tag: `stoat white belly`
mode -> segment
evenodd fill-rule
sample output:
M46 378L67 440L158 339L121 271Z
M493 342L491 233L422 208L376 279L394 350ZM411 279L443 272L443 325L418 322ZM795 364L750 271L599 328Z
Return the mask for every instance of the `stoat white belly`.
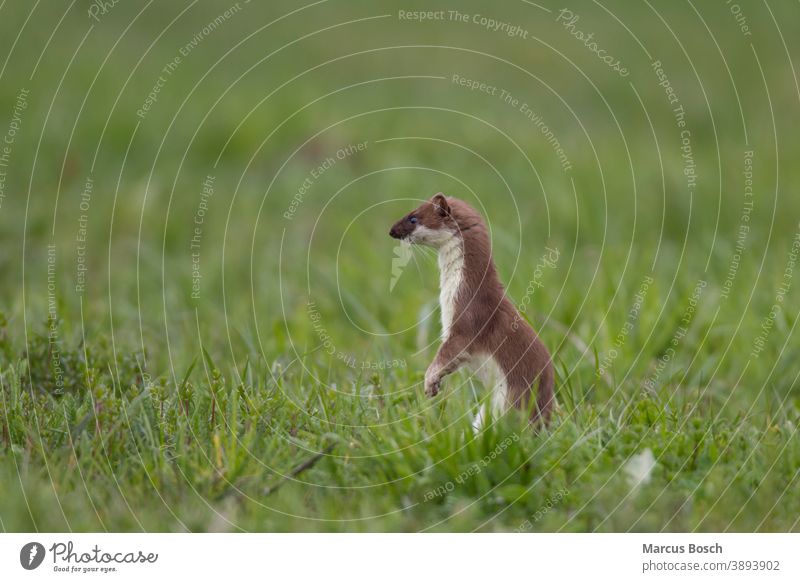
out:
M438 258L440 277L440 302L442 329L442 339L446 340L449 336L450 330L454 319L456 300L463 281L464 260L463 243L459 237L454 236L439 248Z

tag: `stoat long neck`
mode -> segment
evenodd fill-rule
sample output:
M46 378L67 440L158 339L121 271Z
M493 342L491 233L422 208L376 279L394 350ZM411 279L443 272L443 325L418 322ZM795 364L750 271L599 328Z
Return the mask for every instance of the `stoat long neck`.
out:
M456 301L464 280L464 247L462 237L454 236L440 247L438 255L438 262L440 274L440 304L442 328L442 339L448 339L455 315Z

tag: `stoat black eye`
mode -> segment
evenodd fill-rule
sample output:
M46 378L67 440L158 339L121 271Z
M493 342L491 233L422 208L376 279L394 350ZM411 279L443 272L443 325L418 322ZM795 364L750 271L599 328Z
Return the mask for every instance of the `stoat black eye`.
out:
M417 217L413 216L412 217L408 217L410 218L408 219L411 224L416 224L418 221Z

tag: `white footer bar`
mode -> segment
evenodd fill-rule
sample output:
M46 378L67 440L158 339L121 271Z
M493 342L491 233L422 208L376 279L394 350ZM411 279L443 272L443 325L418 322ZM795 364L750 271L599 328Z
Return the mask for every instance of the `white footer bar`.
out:
M257 574L267 579L346 581L374 580L543 580L604 579L615 580L762 580L767 581L800 580L800 534L343 534L1 534L0 539L0 580L100 579L105 580L185 580L188 575L205 580L231 581L234 577Z

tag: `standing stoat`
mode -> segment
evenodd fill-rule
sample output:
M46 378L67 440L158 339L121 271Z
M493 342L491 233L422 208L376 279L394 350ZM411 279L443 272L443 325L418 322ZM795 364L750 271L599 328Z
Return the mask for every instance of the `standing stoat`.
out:
M490 241L486 225L478 212L463 201L439 193L396 223L390 230L391 237L437 248L440 274L440 301L442 325L442 344L425 374L425 393L432 397L438 393L442 379L465 364L470 364L484 381L493 385L492 401L495 412L502 412L512 405L525 410L529 405L531 393L538 379L536 402L532 409L532 420L548 422L553 404L554 374L550 354L538 336L505 295L492 258Z

